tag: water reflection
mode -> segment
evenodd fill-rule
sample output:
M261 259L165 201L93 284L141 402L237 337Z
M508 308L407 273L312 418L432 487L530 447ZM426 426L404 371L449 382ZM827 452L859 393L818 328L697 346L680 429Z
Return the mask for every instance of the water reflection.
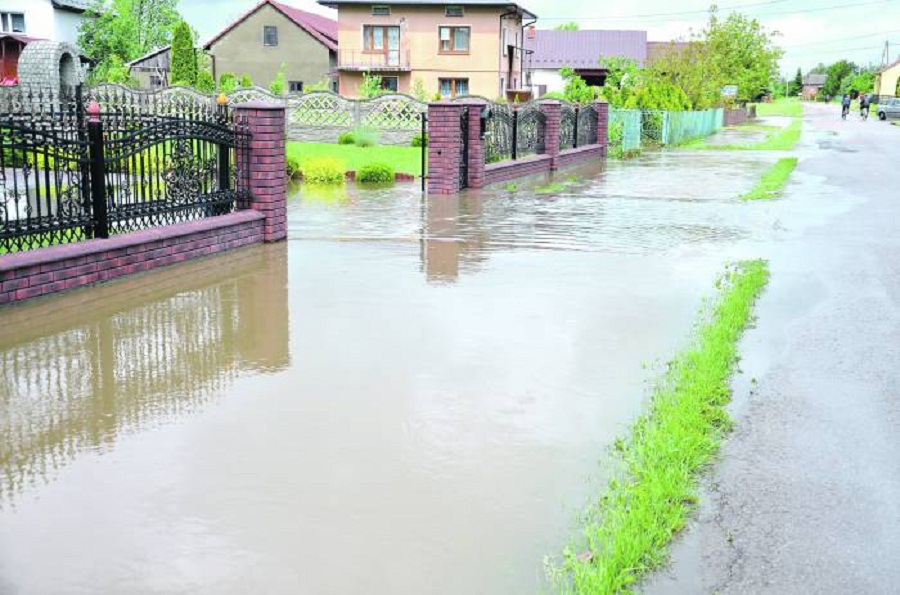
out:
M256 247L5 310L0 315L0 468L0 504L39 478L51 479L59 468L85 450L111 448L120 432L143 429L195 412L244 371L277 371L289 366L286 247L282 245Z

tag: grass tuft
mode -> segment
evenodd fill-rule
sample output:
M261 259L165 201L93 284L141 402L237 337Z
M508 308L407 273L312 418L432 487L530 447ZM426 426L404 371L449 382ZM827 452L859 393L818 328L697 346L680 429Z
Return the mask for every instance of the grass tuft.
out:
M775 116L802 117L803 111L803 104L796 98L782 98L770 103L760 103L756 104L757 113L757 117Z
M744 200L761 200L777 198L781 193L791 174L794 170L798 162L797 158L792 157L779 159L775 164L763 173L758 183L747 193L740 197Z
M652 395L648 411L635 421L627 438L616 441L615 455L620 469L609 482L607 490L585 516L584 537L575 547L567 548L562 565L549 570L564 594L591 595L629 592L641 576L665 563L668 543L683 527L697 500L697 486L699 473L712 459L731 423L725 408L730 399L729 381L737 361L737 341L751 320L752 306L769 280L766 261L743 261L728 269L716 284L721 294L709 306L696 331L695 341L671 363L661 384Z
M703 143L689 146L689 148L707 150L741 151L745 150L762 151L785 151L793 149L800 139L802 122L799 120L794 120L788 127L779 129L771 132L763 141L756 143L735 144L729 145L711 145Z
M377 162L382 162L392 166L395 171L420 176L421 172L421 149L407 146L397 146L381 145L377 147L362 147L351 145L287 142L287 155L294 158L302 165L311 159L323 157L335 159L343 163L346 169L356 171L366 164Z

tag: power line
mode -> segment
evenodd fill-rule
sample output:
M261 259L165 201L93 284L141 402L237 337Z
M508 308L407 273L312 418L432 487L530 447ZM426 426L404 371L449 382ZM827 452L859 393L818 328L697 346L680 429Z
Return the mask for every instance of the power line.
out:
M823 45L865 38L885 36L894 34L900 32L900 30L894 30L882 32L862 35L850 37L840 38L824 41L804 43L800 44L784 45L785 48L796 48ZM822 50L826 52L830 50Z

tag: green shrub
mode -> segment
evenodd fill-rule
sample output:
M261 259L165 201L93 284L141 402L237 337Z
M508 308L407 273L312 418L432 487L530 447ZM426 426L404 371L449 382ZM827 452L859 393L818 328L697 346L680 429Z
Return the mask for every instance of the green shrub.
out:
M342 184L346 181L345 166L340 162L334 158L318 158L310 159L301 166L303 181L307 183L326 185L335 185Z
M356 143L356 140L353 132L348 131L340 134L338 138L338 145L352 145Z
M243 74L240 78L239 84L241 88L250 88L254 86L252 79L248 74Z
M236 75L230 72L225 72L220 75L219 82L219 91L222 93L229 94L235 91L237 87L237 80Z
M286 159L286 173L289 179L294 179L301 176L301 168L300 161L298 157L294 155L288 155Z
M371 128L361 127L354 130L353 134L356 146L364 148L367 147L371 147L377 145L379 141L379 136L377 132Z
M209 70L204 69L199 72L198 75L195 87L200 93L210 94L214 92L215 88L215 81L212 74Z
M356 175L356 181L362 184L389 184L394 182L395 178L395 172L393 167L387 164L378 162L366 164L359 168Z
M287 87L285 68L286 68L286 64L282 63L278 72L274 80L269 84L269 91L274 95L279 96L284 94Z
M411 147L427 147L428 139L427 133L423 135L420 133L413 136L411 142Z

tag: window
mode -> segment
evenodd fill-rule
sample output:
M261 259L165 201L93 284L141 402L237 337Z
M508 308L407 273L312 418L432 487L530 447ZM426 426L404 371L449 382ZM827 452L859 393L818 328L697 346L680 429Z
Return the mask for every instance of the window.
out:
M449 5L445 7L445 16L450 17L464 17L464 8L459 5Z
M441 78L439 81L439 86L441 98L451 98L467 96L469 93L469 83L468 79L449 79Z
M277 27L273 26L264 26L263 37L264 46L271 47L278 46L278 31Z
M25 33L25 23L24 14L20 13L14 13L0 12L0 32L7 33Z
M399 92L399 77L395 76L382 76L381 79L381 89L388 91L395 93Z
M303 93L303 81L289 81L288 85L289 87L289 92L294 93Z
M373 5L371 9L371 14L374 16L390 16L391 12L390 6L386 5Z
M150 74L149 76L150 88L156 89L164 87L163 77L157 74Z
M439 28L439 53L444 54L469 54L470 27L455 27L443 26Z

